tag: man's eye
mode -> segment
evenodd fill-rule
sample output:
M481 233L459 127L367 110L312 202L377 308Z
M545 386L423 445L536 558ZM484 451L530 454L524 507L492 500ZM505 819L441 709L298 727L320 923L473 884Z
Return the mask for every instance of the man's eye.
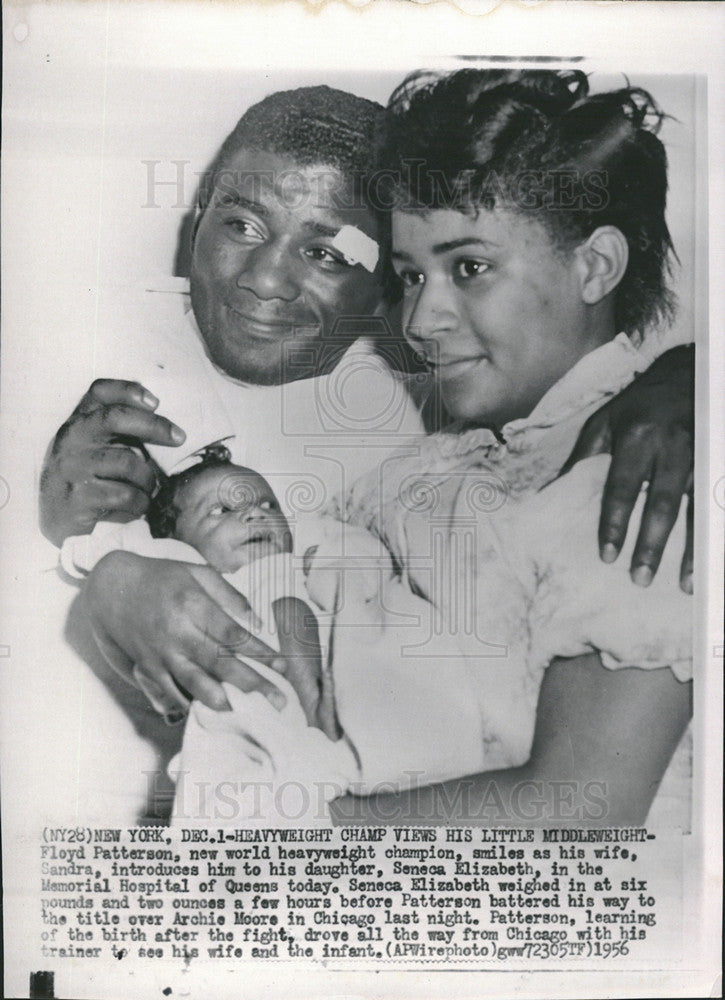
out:
M209 511L209 516L215 517L219 517L223 515L227 510L225 506L221 504L215 504Z
M457 277L465 279L472 278L489 271L490 265L483 261L472 259L462 259L455 264L455 272Z
M309 247L304 252L308 258L318 263L329 267L346 268L350 267L346 260L340 255L326 247Z
M258 225L247 219L239 218L232 218L225 220L225 225L230 234L233 239L258 240L264 239L264 234Z
M412 288L424 284L425 279L422 273L409 270L403 270L398 273L398 276L406 288Z

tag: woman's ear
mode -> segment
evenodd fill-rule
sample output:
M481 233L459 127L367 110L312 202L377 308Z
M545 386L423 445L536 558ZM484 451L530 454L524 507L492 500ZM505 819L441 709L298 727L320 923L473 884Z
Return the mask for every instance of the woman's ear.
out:
M621 231L613 226L604 226L596 229L585 242L577 248L580 265L582 299L586 304L595 305L617 288L627 268L629 253L627 240Z

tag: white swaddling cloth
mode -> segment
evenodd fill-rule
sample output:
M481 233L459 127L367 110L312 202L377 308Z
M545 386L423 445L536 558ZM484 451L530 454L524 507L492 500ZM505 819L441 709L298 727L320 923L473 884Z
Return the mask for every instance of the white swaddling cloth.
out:
M180 753L170 762L169 773L178 784L171 825L220 825L297 826L330 824L328 802L348 791L360 774L355 756L345 738L335 742L308 724L295 690L281 675L259 663L243 660L280 690L286 700L281 712L258 692L246 693L225 682L224 686L232 712L215 712L196 700L191 705ZM257 636L275 649L279 648L272 603L282 597L299 597L316 616L324 664L329 639L330 619L312 606L305 578L313 577L318 601L335 574L327 571L328 564L339 565L340 524L327 519L315 519L309 529L310 537L320 541L318 568L306 566L301 555L281 554L258 559L224 578L246 597L262 624ZM204 564L204 560L194 548L175 539L152 539L147 522L141 520L124 524L99 522L90 535L67 538L61 550L61 564L69 575L82 579L109 552L120 549L141 555ZM221 650L220 655L235 656L234 650Z
M329 826L329 801L346 793L358 778L357 762L347 740L331 741L321 730L309 725L296 692L283 676L266 666L248 661L258 673L270 681L285 695L286 703L280 711L260 692L245 693L228 683L222 684L233 711L215 712L196 700L191 706L180 754L172 760L168 770L178 786L170 825L271 826ZM257 636L274 648L278 648L272 602L283 596L297 596L311 606L305 589L303 568L292 555L277 555L259 560L226 577L248 600L263 624ZM322 616L317 616L324 663L330 626Z

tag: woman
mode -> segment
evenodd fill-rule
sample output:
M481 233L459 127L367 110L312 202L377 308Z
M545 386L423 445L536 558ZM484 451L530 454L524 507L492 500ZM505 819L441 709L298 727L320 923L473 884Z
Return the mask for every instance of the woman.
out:
M339 817L380 820L635 823L643 821L691 714L690 610L672 583L644 592L601 569L590 543L591 516L606 476L606 462L592 460L547 488L590 410L631 380L643 362L636 349L672 311L666 279L671 244L664 217L667 182L665 151L655 134L662 115L646 93L633 89L590 96L584 74L460 72L441 79L413 78L393 96L384 163L394 184L393 263L405 287L405 336L428 358L454 426L431 438L413 458L399 457L354 486L342 515L380 535L401 567L406 589L434 606L449 636L449 647L426 639L424 655L442 657L429 667L394 619L412 609L413 601L392 589L385 597L379 635L365 648L365 686L389 688L358 727L366 747L394 732L365 778L383 780L397 754L398 784L406 766L424 788L338 804ZM407 756L404 743L423 727L437 752ZM464 782L430 783L435 773L479 771ZM471 491L489 474L489 497L477 511ZM450 639L455 635L465 655L453 669ZM457 687L455 713L445 707L449 685ZM336 640L336 657L346 658L344 627ZM417 698L404 696L416 667ZM347 695L337 702L344 731Z

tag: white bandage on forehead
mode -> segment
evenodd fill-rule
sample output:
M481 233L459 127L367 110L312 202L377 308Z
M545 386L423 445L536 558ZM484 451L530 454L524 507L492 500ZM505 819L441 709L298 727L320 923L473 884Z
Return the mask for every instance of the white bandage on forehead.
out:
M345 225L339 231L332 241L332 246L342 253L347 263L351 265L361 264L367 270L372 273L377 265L379 257L379 247L376 241L371 238L355 226Z

